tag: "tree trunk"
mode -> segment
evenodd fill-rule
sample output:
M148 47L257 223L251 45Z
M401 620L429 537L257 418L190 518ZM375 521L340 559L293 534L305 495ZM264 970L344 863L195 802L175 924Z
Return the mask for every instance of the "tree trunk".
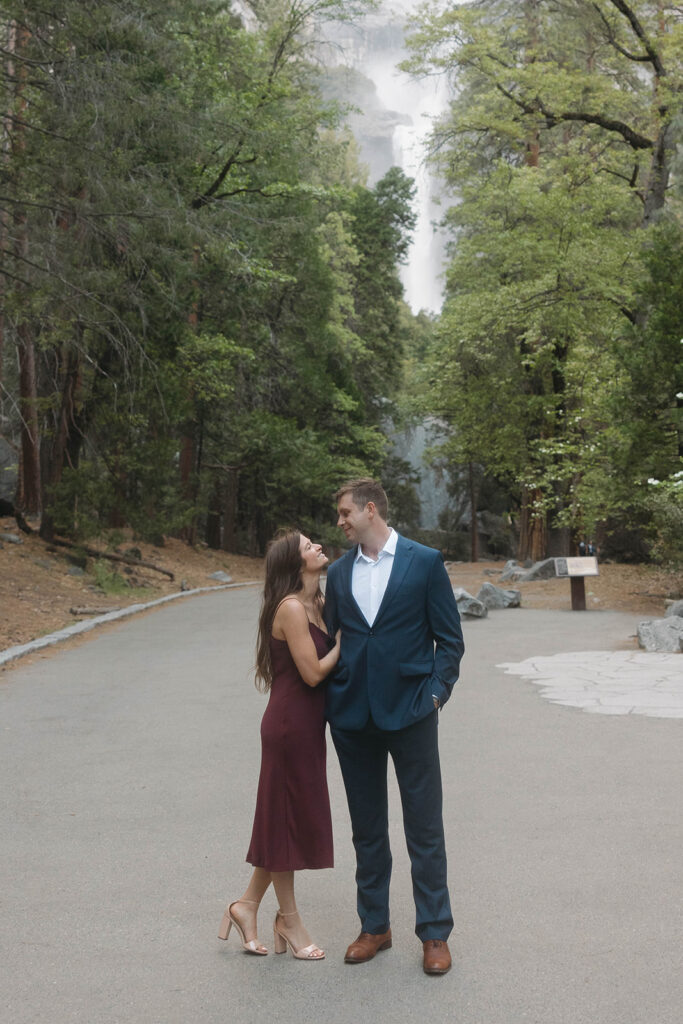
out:
M19 404L22 419L21 432L21 469L20 474L21 488L17 505L26 513L33 515L40 515L42 507L41 492L40 453L40 437L37 408L37 390L34 340L29 325L25 322L18 326L19 388L20 399Z
M570 555L571 533L569 526L561 527L549 527L547 533L547 544L545 553L546 557L566 557Z
M206 542L211 549L218 550L221 548L221 513L222 499L221 490L218 478L215 476L211 499L208 510L206 528Z
M71 453L78 450L74 442L73 433L79 434L79 442L82 438L76 419L76 403L81 381L81 372L79 356L76 350L72 349L62 353L61 362L62 393L59 412L54 425L52 440L42 461L43 505L43 514L40 529L40 536L49 541L54 535L54 520L50 509L51 491L61 480L65 462L73 465ZM44 438L41 450L47 447Z
M11 138L12 126L11 111L7 109L2 119L2 130L1 157L3 168L3 173L6 179L10 178ZM6 44L6 80L9 84L14 80L16 71L15 62L12 58L17 44L17 31L16 22L12 21L7 27ZM0 273L0 386L3 380L3 370L5 331L5 276ZM7 209L4 205L0 212L0 252L5 253L9 240L11 219Z
M236 536L237 514L239 482L239 472L235 469L229 469L224 492L222 548L226 551L236 551Z
M524 486L522 494L522 505L520 517L520 534L518 548L518 560L522 562L529 559L535 562L545 557L546 549L546 530L545 515L535 511L534 505L541 502L543 497L541 489L529 489Z
M474 467L471 461L468 465L468 474L471 522L470 533L471 548L470 553L470 558L472 562L478 562L479 558L479 541L477 516L478 496L478 489L474 471Z
M179 468L181 492L183 499L192 504L196 501L197 494L194 480L196 456L196 436L197 424L194 416L195 404L195 398L193 388L189 384L188 391L188 404L192 412L183 424L180 448ZM188 324L195 333L198 329L199 317L199 284L196 278L192 285L194 293L188 317ZM193 517L193 521L182 529L181 536L187 543L193 544L196 538L196 523ZM199 265L200 251L199 247L195 246L193 252L193 263L196 272Z
M670 165L674 147L673 128L672 124L666 124L661 130L656 140L649 172L648 180L645 192L645 198L643 220L643 225L646 226L655 221L660 210L664 207L670 174Z
M17 326L17 340L19 371L19 406L22 419L21 436L20 481L16 504L22 511L39 516L41 509L41 496L36 368L33 328L28 320L24 320ZM13 150L20 156L25 150L23 121L26 113L27 102L24 94L27 72L26 65L19 60L16 68L15 77L14 110L17 118L13 125ZM14 251L23 267L28 267L27 261L29 252L27 218L24 210L17 205L13 218L15 239ZM14 23L11 31L14 54L21 55L30 37L29 30Z
M181 445L179 463L179 468L181 491L182 496L187 502L192 503L194 499L193 472L195 461L195 443L193 431L194 424L186 422L183 428L183 435L181 439ZM181 538L190 544L194 543L195 535L195 525L194 520L181 529Z

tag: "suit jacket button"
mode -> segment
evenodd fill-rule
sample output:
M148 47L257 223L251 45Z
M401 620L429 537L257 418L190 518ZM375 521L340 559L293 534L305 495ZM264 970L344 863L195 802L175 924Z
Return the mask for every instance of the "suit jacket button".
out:
M373 630L370 630L369 632L369 636L372 637L375 635Z

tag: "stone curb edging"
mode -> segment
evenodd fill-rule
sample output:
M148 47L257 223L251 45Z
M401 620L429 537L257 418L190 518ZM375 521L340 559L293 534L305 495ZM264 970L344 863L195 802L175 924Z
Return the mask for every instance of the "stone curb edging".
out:
M22 645L17 645L0 651L0 667L28 654L35 652L91 630L100 625L115 621L180 598L186 598L199 594L256 585L261 585L262 581L253 580L210 587L197 588L168 595L147 603L133 605L79 622L55 632Z

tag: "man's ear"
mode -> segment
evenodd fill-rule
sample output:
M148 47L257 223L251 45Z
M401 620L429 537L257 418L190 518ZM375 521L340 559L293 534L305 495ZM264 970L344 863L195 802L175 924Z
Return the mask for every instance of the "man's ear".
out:
M370 501L366 504L366 508L368 511L369 518L372 520L376 513L376 506L374 502Z

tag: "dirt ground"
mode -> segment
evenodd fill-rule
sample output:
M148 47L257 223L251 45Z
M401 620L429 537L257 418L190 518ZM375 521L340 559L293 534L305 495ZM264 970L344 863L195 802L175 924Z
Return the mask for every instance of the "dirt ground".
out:
M209 576L216 571L224 571L236 582L262 579L263 560L211 550L203 546L191 547L179 540L167 538L162 548L134 540L128 535L116 550L122 553L133 547L139 550L142 560L174 573L172 579L152 569L88 557L84 567L73 564L69 559L76 553L48 545L36 535L28 536L19 532L13 518L0 519L0 537L5 532L21 538L20 544L0 540L0 650L24 643L87 617L87 614L74 614L71 609L93 609L92 614L147 602L179 591L221 585Z
M73 551L49 546L38 537L18 533L14 519L0 519L0 532L20 537L19 544L0 539L0 650L24 643L78 621L87 615L144 602L186 589L221 585L209 575L220 570L229 574L234 582L263 579L263 560L209 549L203 546L191 547L179 540L168 538L162 548L125 538L116 550L122 553L132 547L138 549L143 560L173 573L174 579L141 565L132 566L88 557L83 567L72 563ZM683 577L652 566L633 566L601 563L599 576L586 579L587 608L628 611L645 618L663 616L667 600L683 597ZM532 583L512 584L522 591L522 607L561 609L571 607L569 581L554 579ZM498 583L503 562L450 563L448 567L454 584L475 595L483 581ZM75 608L88 610L84 615L73 612Z
M648 618L664 616L668 602L683 597L683 575L649 565L627 565L611 563L599 563L599 576L585 578L586 610L607 610L622 611ZM453 563L448 565L449 573L455 586L461 586L475 597L482 582L488 581L500 586L520 590L522 607L542 609L571 609L570 583L568 579L554 579L524 583L498 582L504 562L479 562L475 563Z

